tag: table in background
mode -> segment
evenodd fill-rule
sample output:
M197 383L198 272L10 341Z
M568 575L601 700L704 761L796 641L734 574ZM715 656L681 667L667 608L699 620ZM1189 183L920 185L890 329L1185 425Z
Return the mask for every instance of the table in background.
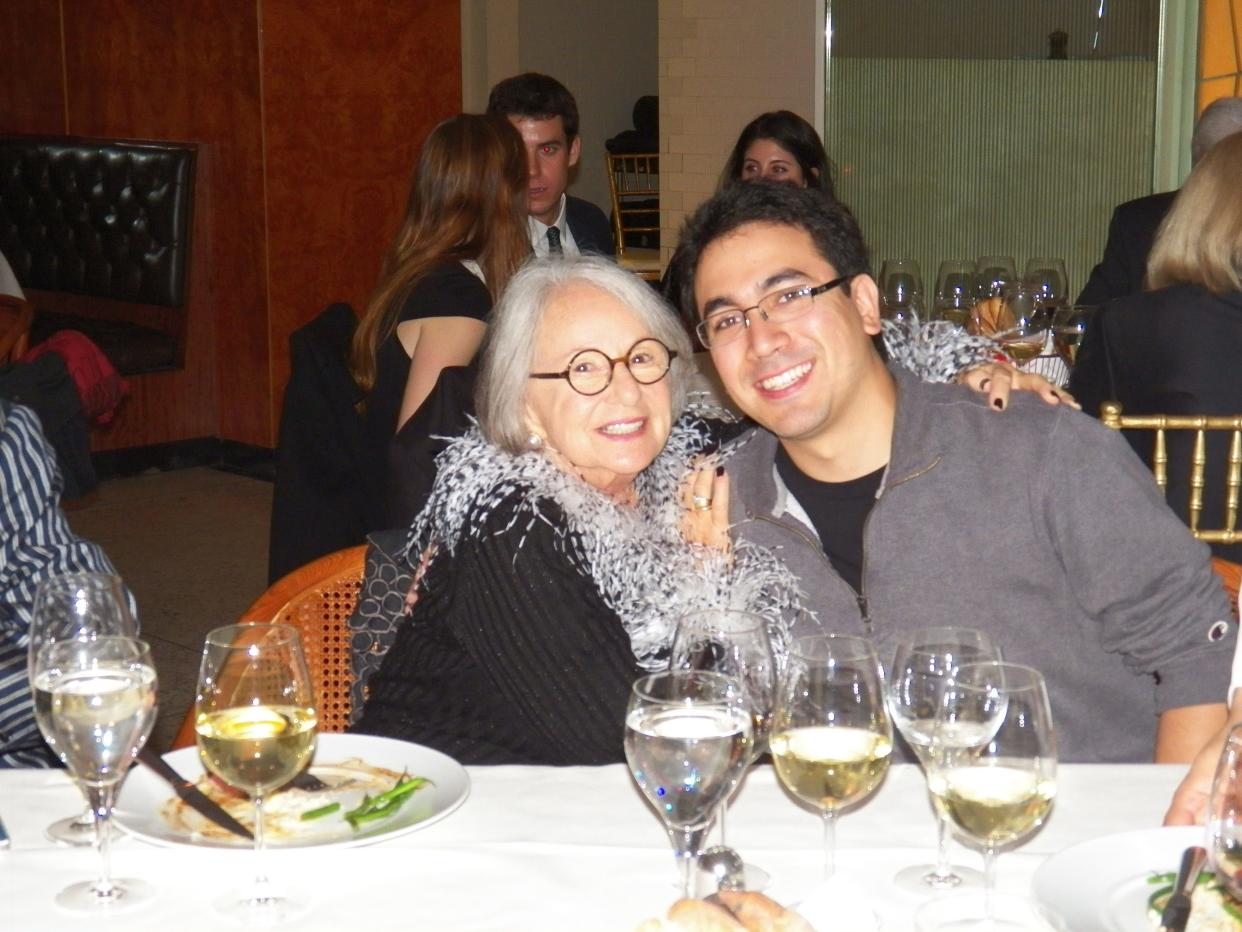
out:
M675 896L672 851L660 823L637 792L626 768L470 767L471 793L461 809L435 825L371 847L270 851L267 864L274 880L296 882L314 903L311 913L288 929L631 929L645 917L661 915ZM185 932L224 928L209 906L225 887L241 886L254 870L252 852L157 847L129 838L118 839L112 855L115 876L140 876L156 885L158 899L144 910L100 923L59 913L51 899L65 884L91 876L97 867L94 851L56 847L42 836L47 823L80 807L81 798L62 772L0 769L0 811L14 840L11 850L0 852L0 930L116 929ZM1117 832L1158 826L1183 767L1148 765L1065 765L1060 769L1059 792L1051 820L1034 839L999 858L999 888L1024 895L1039 864L1048 856L1081 841ZM921 773L911 765L895 766L877 795L838 821L838 870L855 878L888 930L908 930L919 899L892 886L897 869L933 858L935 827ZM786 798L769 766L753 769L729 813L729 841L750 860L773 874L772 896L789 903L815 887L822 869L821 819ZM979 866L978 853L955 846L956 861Z

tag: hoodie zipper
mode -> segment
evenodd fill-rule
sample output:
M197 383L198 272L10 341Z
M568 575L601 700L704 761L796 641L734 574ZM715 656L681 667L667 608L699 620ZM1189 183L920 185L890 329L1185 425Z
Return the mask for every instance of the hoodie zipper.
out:
M824 552L820 541L806 533L796 526L782 521L774 516L763 514L750 516L752 520L761 520L769 522L798 536L816 552L827 566L854 594L860 617L866 637L871 637L874 632L866 591L868 553L867 544L867 532L872 517L890 490L925 474L939 464L941 458L938 454L935 459L926 466L882 489L875 502L864 520L861 546L862 558L860 570L860 590L854 590L837 572Z

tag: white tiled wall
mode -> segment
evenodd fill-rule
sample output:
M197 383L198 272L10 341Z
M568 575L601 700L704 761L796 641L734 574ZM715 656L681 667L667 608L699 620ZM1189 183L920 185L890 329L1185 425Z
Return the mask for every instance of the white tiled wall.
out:
M815 0L659 0L659 83L661 131L661 193L662 243L665 260L670 256L684 217L715 190L722 167L742 127L760 112L787 108L816 123L815 61L822 45L823 25L817 20Z

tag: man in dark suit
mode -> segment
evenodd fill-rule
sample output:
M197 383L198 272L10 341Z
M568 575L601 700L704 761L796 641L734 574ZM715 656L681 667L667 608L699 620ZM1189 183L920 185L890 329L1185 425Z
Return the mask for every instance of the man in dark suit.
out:
M566 194L570 170L580 159L581 145L577 104L571 93L555 78L531 72L518 75L499 82L490 92L487 113L505 116L519 130L527 149L530 179L528 223L535 255L613 254L612 228L606 216L595 204Z
M1158 229L1178 192L1158 193L1126 202L1116 208L1111 219L1103 258L1094 268L1078 300L1078 304L1101 305L1113 299L1127 296L1142 291L1147 261ZM1197 162L1217 141L1242 130L1242 97L1220 98L1204 109L1197 122L1192 139L1192 164Z

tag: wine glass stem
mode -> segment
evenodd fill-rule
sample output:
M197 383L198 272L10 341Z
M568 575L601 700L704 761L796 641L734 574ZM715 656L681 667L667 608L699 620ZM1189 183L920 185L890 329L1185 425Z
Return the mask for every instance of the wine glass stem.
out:
M263 799L261 794L254 796L254 844L256 872L255 886L253 901L255 905L263 905L271 899L269 887L269 879L266 873L264 852L265 844L264 830Z
M707 825L695 827L669 825L668 831L679 867L683 898L693 897L694 881L694 873Z
M984 858L984 880L985 914L990 924L994 917L994 898L996 882L996 853L994 847L986 845L983 852Z
M95 846L99 856L99 875L91 890L92 894L99 900L110 900L116 898L119 892L111 880L110 861L111 825L109 820L114 794L114 784L101 786L90 786L86 790L93 815Z
M954 876L954 872L950 862L949 851L950 828L948 819L942 815L938 814L938 839L937 860L934 872L935 877L943 880Z
M835 810L825 809L822 812L824 832L824 882L830 881L835 872Z

